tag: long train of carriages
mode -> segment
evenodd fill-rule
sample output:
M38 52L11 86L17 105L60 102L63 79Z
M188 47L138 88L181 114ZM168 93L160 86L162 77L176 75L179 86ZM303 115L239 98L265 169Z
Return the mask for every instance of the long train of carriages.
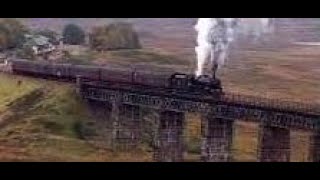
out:
M72 81L75 81L76 77L79 76L87 80L109 82L144 86L156 88L165 88L176 89L182 91L202 93L213 93L222 92L221 84L218 79L214 79L206 75L198 77L191 75L181 73L165 74L158 74L141 70L134 70L126 71L122 69L118 69L105 67L82 65L60 64L56 64L44 62L39 62L21 59L16 60L11 60L10 65L13 73L18 74L34 76L44 78L54 78Z

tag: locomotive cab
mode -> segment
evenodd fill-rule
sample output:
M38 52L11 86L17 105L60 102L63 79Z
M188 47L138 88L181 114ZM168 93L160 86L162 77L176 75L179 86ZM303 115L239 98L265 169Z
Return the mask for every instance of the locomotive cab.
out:
M170 87L172 88L187 89L189 86L189 76L187 74L177 73L173 73L175 74L171 75L169 82L170 80Z

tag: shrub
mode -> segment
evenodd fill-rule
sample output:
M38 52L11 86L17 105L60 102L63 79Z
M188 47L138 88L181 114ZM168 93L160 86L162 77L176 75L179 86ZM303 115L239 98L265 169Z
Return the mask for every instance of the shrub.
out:
M35 33L38 35L44 36L48 38L49 38L49 42L56 45L59 43L58 33L54 31L46 29L44 30L42 30Z
M84 43L85 41L85 33L82 28L74 24L68 24L70 25L66 25L63 31L63 40L65 44L75 45L79 45Z
M98 27L94 28L90 34L89 39L91 48L97 50L107 50L128 49L140 49L141 45L139 40L138 35L133 28L132 24L126 23L113 23L107 26Z
M36 59L36 56L35 56L33 51L31 47L25 46L21 48L17 50L16 49L16 53L17 57L25 59L34 60Z

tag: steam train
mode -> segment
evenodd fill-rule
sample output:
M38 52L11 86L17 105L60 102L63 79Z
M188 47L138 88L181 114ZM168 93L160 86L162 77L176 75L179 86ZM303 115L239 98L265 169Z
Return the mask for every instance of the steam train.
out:
M157 88L165 88L198 93L221 93L222 91L220 80L205 75L198 77L191 75L181 73L167 74L159 74L152 72L140 71L134 70L126 71L122 69L83 65L59 64L55 64L44 62L38 62L21 59L16 60L11 60L10 65L13 73L18 74L27 75L45 78L53 78L74 81L78 75L79 76L87 80L126 84Z

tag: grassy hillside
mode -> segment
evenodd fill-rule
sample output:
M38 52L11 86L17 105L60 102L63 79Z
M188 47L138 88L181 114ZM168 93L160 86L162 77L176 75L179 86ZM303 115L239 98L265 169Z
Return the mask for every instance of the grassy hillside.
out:
M46 82L42 80L34 80L26 78L8 76L6 75L0 75L0 93L2 109L2 115L0 119L0 161L150 161L150 155L141 152L119 153L96 148L86 141L82 139L80 129L82 122L88 120L90 116L85 105L75 96L74 89L71 85L67 84L52 82ZM21 88L16 88L17 78L23 81Z
M6 111L5 110L9 107L6 105L8 105L14 101L15 100L26 95L31 92L37 88L39 88L39 83L36 83L38 82L31 80L27 82L29 83L23 83L22 81L21 85L18 85L18 80L19 82L20 78L14 77L10 77L3 75L1 75L0 78L0 82L1 86L0 91L0 112Z

